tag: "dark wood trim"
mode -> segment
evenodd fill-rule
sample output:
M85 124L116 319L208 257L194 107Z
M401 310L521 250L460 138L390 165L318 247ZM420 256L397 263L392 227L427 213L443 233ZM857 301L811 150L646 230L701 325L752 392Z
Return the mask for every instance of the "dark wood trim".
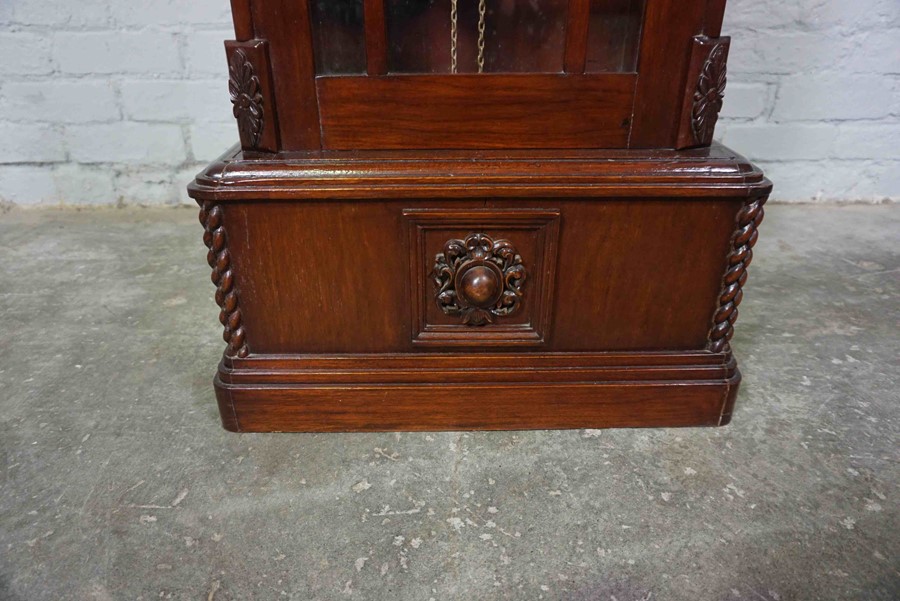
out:
M723 426L728 425L731 421L742 377L741 371L737 370L732 378L729 379L725 390L723 406L718 425Z
M608 74L592 76L549 74L462 74L453 76L434 75L348 76L317 78L324 148L334 150L383 149L575 148L622 147L627 143L629 119L636 75L632 74Z
M710 38L720 37L726 4L726 0L708 0L705 17L705 21L703 33Z
M318 101L315 86L315 66L308 0L268 0L252 4L254 22L257 36L269 42L271 67L274 74L275 100L279 116L280 140L282 147L299 150L321 149Z
M738 309L743 297L743 289L748 277L747 270L753 258L753 249L758 239L758 228L764 218L764 205L768 196L761 196L752 199L740 210L735 220L736 227L730 242L731 249L728 256L721 289L709 335L709 350L716 352L730 352L729 344L734 332L734 325L738 317Z
M383 112L379 93L386 90L378 83L316 83L308 0L232 0L236 37L240 42L256 38L269 40L276 104L281 117L279 142L282 148L293 150L380 148L478 148L474 134L457 142L453 118L479 114L478 105L473 112L451 107L449 127L445 118L449 104L440 100L457 92L462 80L446 77L447 83L424 82L421 96L406 86L396 95L412 93ZM675 148L681 110L680 99L690 58L690 39L696 35L719 36L725 0L646 0L638 70L631 99L617 99L620 88L589 85L562 86L552 85L542 89L545 75L533 75L535 86L523 97L537 106L534 110L547 114L563 99L572 99L559 111L562 129L546 126L549 147L562 148ZM373 80L388 73L384 0L364 0L367 70ZM590 16L590 0L570 0L564 63L565 72L579 77L584 71ZM519 112L497 126L506 135L487 133L485 148L537 148L539 135L517 124L527 123L526 99L518 102L502 96L495 98L502 106L521 107ZM371 107L371 115L354 118L345 114L359 107ZM574 124L584 113L587 108L586 132L579 132ZM484 122L496 122L498 107L486 112ZM424 136L409 127L412 120L427 131ZM472 81L471 94L477 98L481 81ZM405 120L402 114L411 106L417 118ZM602 111L608 111L604 123L596 121ZM618 107L609 112L611 99ZM489 95L495 84L486 84ZM455 101L465 102L468 98L456 97Z
M574 353L440 354L356 355L225 358L214 381L223 424L227 430L243 432L297 431L353 431L578 428L594 427L721 426L730 420L741 375L730 353L688 351L647 353Z
M581 74L585 72L590 9L590 0L569 0L568 19L566 31L565 63L565 72L571 74Z
M411 253L410 270L410 282L411 338L414 345L425 347L476 347L482 351L496 347L525 346L542 346L550 329L560 214L558 209L508 209L486 208L481 209L405 209L402 214L407 222ZM489 234L498 229L537 234L537 240L531 254L534 262L526 266L528 273L525 293L528 297L526 312L527 322L507 325L500 319L490 328L478 328L461 324L429 324L426 307L435 303L432 281L428 276L432 267L434 254L426 247L426 235L428 231L455 230L461 228L472 231L481 230Z
M326 354L252 355L244 358L226 357L225 364L229 369L229 373L247 370L247 374L279 374L286 370L306 373L312 371L343 373L379 373L385 370L420 370L433 372L437 378L428 382L442 382L440 373L463 372L478 367L491 370L528 369L544 369L558 374L562 381L570 381L561 370L563 366L587 369L612 369L636 367L677 370L687 368L732 368L733 357L727 353L715 353L705 349L701 350L625 352L550 352L538 350L525 353L489 352L479 353L476 358L469 354L438 352L353 354ZM713 379L725 373L716 372L709 377Z
M214 382L220 407L224 407L223 424L230 430L244 432L298 431L319 432L352 431L405 431L555 429L573 428L718 426L731 415L731 405L740 375L733 363L725 369L719 368L714 376L710 371L661 373L651 368L632 368L629 373L636 380L617 380L622 372L581 371L576 374L591 380L555 380L549 370L538 372L534 381L521 381L522 371L514 371L520 381L487 381L497 374L475 368L456 375L457 381L424 384L427 371L402 373L383 368L368 375L373 379L363 383L349 383L343 374L281 374L279 383L253 383L254 376L233 371L222 365ZM509 360L526 359L531 355L513 355ZM566 366L555 373L572 376Z
M719 35L725 0L646 0L640 41L629 36L630 51L640 44L637 73L586 73L592 0L569 0L562 73L446 74L446 14L410 13L409 32L427 45L407 62L410 72L437 65L442 74L390 74L385 0L362 0L352 12L333 11L323 35L340 37L364 30L365 68L357 60L351 74L317 75L309 0L232 0L237 42L228 42L231 94L243 144L220 157L188 189L198 203L226 347L214 383L223 425L233 431L364 431L631 427L725 425L731 418L740 376L729 345L770 183L756 166L711 140L724 89L727 40ZM524 38L510 36L516 52L528 50ZM462 46L473 49L470 28ZM601 31L602 45L616 45Z
M200 203L199 220L204 229L203 240L208 250L207 261L212 270L211 279L216 288L215 299L220 309L219 319L223 327L223 338L227 344L224 357L247 357L249 352L239 304L239 291L236 286L232 255L228 245L228 235L225 228L223 207L210 201L204 201Z
M274 89L269 62L267 41L262 40L251 40L244 42L225 41L225 45L229 68L229 92L233 107L233 113L237 121L242 147L246 150L275 152L279 149L278 132L278 122Z
M251 7L251 0L231 0L231 8L235 33L235 39L238 41L246 41L255 38L252 18Z
M641 42L637 82L634 103L633 123L629 144L629 148L674 148L679 124L682 95L694 36L701 33L707 0L647 0Z
M472 152L440 151L413 153L401 151L360 152L283 153L274 156L249 158L234 148L208 167L188 188L193 197L229 201L254 202L269 199L330 200L344 198L380 200L384 198L548 197L591 198L612 196L623 197L713 198L767 193L772 186L759 169L726 147L716 144L709 147L683 151L659 150L650 152L625 150L491 151Z
M364 0L364 11L367 69L368 75L384 75L388 72L387 49L387 32L386 28L384 0Z
M553 353L531 351L502 354L480 353L473 355L447 352L433 353L349 355L254 355L244 358L226 357L218 375L223 383L263 384L280 382L286 384L324 384L339 378L358 384L377 382L395 384L412 381L428 384L453 383L468 378L469 373L476 369L480 381L512 383L568 382L657 380L715 380L729 377L734 373L735 361L730 354L705 351L604 353Z
M727 61L730 45L730 37L710 38L703 36L695 36L692 44L691 55L684 92L676 148L680 149L698 146L709 146L712 142L716 124L723 103L726 81Z

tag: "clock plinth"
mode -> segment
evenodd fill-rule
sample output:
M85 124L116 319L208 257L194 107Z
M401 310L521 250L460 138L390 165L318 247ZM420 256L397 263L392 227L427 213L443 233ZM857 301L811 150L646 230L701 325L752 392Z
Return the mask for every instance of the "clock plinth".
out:
M226 347L214 384L224 426L233 431L348 431L571 428L722 425L730 420L740 376L729 346L770 184L754 165L711 139L725 89L728 40L718 34L724 2L659 0L500 2L489 0L356 1L273 0L263 8L233 0L237 41L226 43L232 100L242 142L211 165L188 188L199 204Z

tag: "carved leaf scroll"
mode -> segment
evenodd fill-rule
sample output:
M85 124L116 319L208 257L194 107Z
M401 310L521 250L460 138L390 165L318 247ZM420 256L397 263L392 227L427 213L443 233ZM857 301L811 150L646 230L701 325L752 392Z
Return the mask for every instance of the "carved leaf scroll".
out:
M231 54L229 60L229 91L233 108L233 115L237 120L241 137L250 147L257 148L259 144L264 125L264 117L263 98L260 81L254 66L243 49L236 49Z
M474 233L467 236L464 240L452 239L444 243L443 252L436 254L432 275L436 288L435 300L442 311L448 315L459 315L463 324L477 326L493 323L495 318L512 314L519 308L523 293L523 289L527 274L520 255L509 240L494 240L485 234Z
M698 144L709 144L712 140L718 117L723 105L724 93L727 81L727 70L726 66L728 50L728 46L725 42L716 45L710 53L702 68L693 97L691 116L691 124L694 140Z

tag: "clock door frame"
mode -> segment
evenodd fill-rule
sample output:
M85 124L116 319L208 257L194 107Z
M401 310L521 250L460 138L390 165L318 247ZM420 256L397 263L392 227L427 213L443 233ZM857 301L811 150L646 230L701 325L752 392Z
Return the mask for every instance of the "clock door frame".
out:
M364 0L367 73L358 75L316 75L309 0L231 0L237 41L267 40L268 52L266 69L273 83L272 113L278 112L277 135L280 151L498 149L678 148L684 96L695 36L719 37L725 0L646 0L636 73L585 73L590 0L569 0L563 73L388 74L384 0Z

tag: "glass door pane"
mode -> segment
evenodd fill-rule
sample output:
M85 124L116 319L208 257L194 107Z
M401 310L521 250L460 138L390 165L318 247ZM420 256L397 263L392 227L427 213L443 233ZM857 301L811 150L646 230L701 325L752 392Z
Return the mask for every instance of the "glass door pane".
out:
M460 73L561 72L563 68L566 20L568 0L387 0L386 16L388 31L388 68L391 73Z
M488 11L487 26L487 41L485 48L485 71L494 72L562 72L564 59L568 0L496 0L494 11Z
M462 73L559 73L564 71L569 0L384 0L387 41L387 68L390 73L437 74ZM645 0L589 0L588 22L575 18L575 27L587 28L586 73L632 72L636 70L640 36ZM366 72L365 12L363 0L310 0L317 74L362 74Z
M310 0L316 69L317 74L360 74L365 72L366 66L363 0Z
M450 46L451 34L451 0L386 0L385 18L387 26L388 46L388 71L392 73L449 73L451 66L451 50ZM470 29L472 14L462 10L463 31ZM469 50L468 44L464 44L463 53ZM458 9L457 15L458 29L460 17Z
M636 72L637 64L640 36L644 7L644 0L591 0L586 63L586 72L592 73L607 72Z

